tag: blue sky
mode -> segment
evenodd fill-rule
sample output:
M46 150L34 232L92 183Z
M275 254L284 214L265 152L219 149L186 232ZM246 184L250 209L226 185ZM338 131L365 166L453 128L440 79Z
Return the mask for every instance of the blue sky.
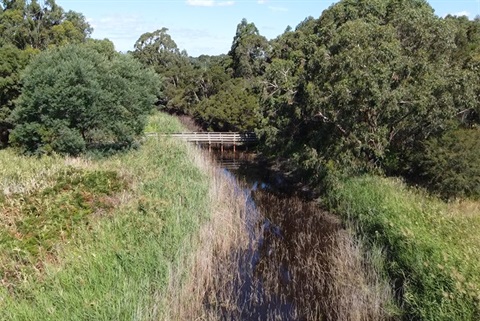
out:
M180 49L185 49L191 57L203 54L215 55L228 52L235 34L237 24L245 17L249 22L254 22L261 34L269 39L274 38L282 33L288 25L294 27L308 16L319 17L324 10L337 1L329 0L181 0L132 0L128 1L98 0L57 0L56 2L66 10L73 10L84 14L94 29L93 38L103 39L108 38L114 42L117 50L122 51L132 50L135 42L141 34L166 27ZM439 17L447 14L466 15L471 19L480 14L480 0L432 0L428 1Z

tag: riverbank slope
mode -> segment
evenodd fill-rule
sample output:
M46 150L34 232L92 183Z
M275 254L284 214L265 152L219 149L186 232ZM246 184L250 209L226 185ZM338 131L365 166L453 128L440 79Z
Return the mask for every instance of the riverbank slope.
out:
M52 156L37 158L18 156L11 150L0 150L0 300L1 320L180 320L200 309L211 272L211 256L229 252L230 245L242 246L241 219L245 204L226 177L212 166L204 154L181 142L166 138L146 140L141 147L123 154L99 159ZM180 131L181 126L175 118L156 114L150 125L168 132Z
M350 178L338 181L328 195L330 207L357 230L357 235L364 239L367 246L384 249L384 270L392 282L399 304L403 308L403 320L480 320L480 240L478 232L480 225L480 206L478 201L464 200L445 202L419 189L409 187L398 179L373 176L363 176Z

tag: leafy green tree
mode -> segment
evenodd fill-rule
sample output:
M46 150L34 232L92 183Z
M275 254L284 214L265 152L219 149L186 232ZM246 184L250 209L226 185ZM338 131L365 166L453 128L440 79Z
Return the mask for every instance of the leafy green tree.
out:
M285 153L297 161L297 166L318 173L325 169L330 161L359 170L392 169L402 171L410 166L412 150L417 150L428 137L439 134L450 128L458 110L454 102L466 98L459 88L452 92L453 84L460 84L463 79L471 76L452 66L452 56L455 51L455 31L434 15L433 10L425 1L409 0L400 1L388 0L359 1L343 0L326 10L318 20L308 19L294 32L287 32L273 42L272 61L264 78L264 97L261 110L264 118L259 132L272 151Z
M267 58L269 47L267 39L259 34L259 31L253 23L248 23L247 19L242 19L241 23L238 24L236 33L230 50L228 54L232 59L232 65L235 77L251 78L263 74Z
M433 137L425 143L423 153L419 154L420 171L422 180L421 182L434 191L446 198L459 197L467 197L480 198L480 155L480 130L476 129L459 129L447 132L442 137Z
M92 148L121 148L129 146L142 131L148 114L156 101L159 85L159 79L153 72L144 68L130 56L117 54L111 59L87 45L70 45L64 47L48 50L38 55L27 69L23 80L24 86L18 105L12 117L16 125L11 135L13 144L28 153L48 153L52 151L75 155Z
M455 47L450 64L459 70L455 76L451 78L451 89L460 122L467 126L471 126L474 124L480 124L480 72L480 19L470 20L465 17L458 17L446 16L445 21L451 30L455 31Z
M104 56L110 60L115 59L113 58L117 57L117 52L115 51L115 47L113 42L107 39L102 40L94 39L87 39L85 46L90 48L96 51Z
M192 63L198 72L197 83L197 92L196 94L200 101L208 98L216 94L221 90L222 86L232 78L231 59L228 55L210 56L203 55L192 59Z
M264 139L263 143L264 151L279 156L283 154L287 156L294 152L297 142L291 138L304 128L302 119L303 99L299 94L305 80L306 74L305 68L307 61L311 60L317 49L318 38L314 31L317 21L309 16L297 26L294 31L288 29L280 36L271 42L272 49L271 54L271 59L261 80L262 92L261 102L262 107L260 111L262 120L257 132Z
M232 49L228 55L212 56L201 56L197 58L189 58L187 53L179 50L175 42L167 33L168 29L164 28L144 34L138 39L134 47L133 55L145 65L153 67L163 80L163 95L160 100L160 106L170 112L193 115L205 128L212 130L238 130L253 129L257 122L255 119L259 100L257 84L257 77L265 71L268 43L264 37L260 36L255 26L244 19L237 29L237 34L232 45ZM234 76L239 77L237 81L231 81ZM248 82L240 78L248 79Z
M202 124L205 129L219 131L250 131L257 127L257 116L259 105L258 95L250 88L247 80L241 79L232 79L224 84L219 92L208 99L203 100L198 106L196 110L196 117Z
M72 11L66 12L52 0L46 0L41 5L38 1L14 0L5 0L1 2L0 13L0 134L1 147L8 143L8 133L15 126L9 117L11 112L15 107L15 101L20 94L22 88L19 80L20 74L27 65L32 57L40 51L53 46L64 45L68 43L81 43L86 41L92 30L83 15Z
M35 49L21 50L11 45L5 45L0 47L0 146L5 146L8 142L8 136L9 132L14 126L9 117L15 106L14 101L19 96L21 91L20 78L20 73L28 64L32 56L38 52Z
M160 74L169 68L174 66L181 57L180 51L175 42L167 32L168 28L163 28L152 32L148 32L141 35L134 45L135 50L134 55L142 62L149 65L154 66Z
M180 51L175 42L167 32L168 28L164 28L151 32L142 34L135 44L133 54L143 65L152 67L163 79L163 96L160 100L160 105L169 111L183 113L187 113L191 110L193 105L198 102L198 98L194 95L196 87L196 83L197 75L185 51Z
M92 29L86 21L85 17L81 14L72 11L66 12L52 0L45 0L41 6L38 1L15 0L13 1L4 1L3 9L0 13L0 31L1 37L4 43L10 43L20 49L24 49L28 47L42 50L52 45L60 45L68 43L77 43L84 42L91 33Z

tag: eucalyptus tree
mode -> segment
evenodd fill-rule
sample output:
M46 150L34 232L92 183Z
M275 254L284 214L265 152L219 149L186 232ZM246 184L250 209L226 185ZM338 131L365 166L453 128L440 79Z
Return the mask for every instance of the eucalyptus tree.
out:
M268 56L269 45L267 39L259 34L259 32L254 23L248 23L247 19L243 19L237 26L237 29L232 44L231 48L228 54L232 59L232 66L235 77L252 78L263 74L266 64Z
M12 144L27 153L38 154L54 152L76 155L88 149L109 148L122 148L130 146L138 135L142 134L146 118L153 107L159 90L158 76L152 71L144 68L138 61L127 55L115 53L111 58L99 52L93 45L69 45L51 49L39 54L27 68L23 81L24 87L16 108L12 116L16 126L12 133Z
M194 95L196 87L195 83L197 76L186 51L180 51L176 43L167 32L168 28L163 28L155 31L142 34L136 42L134 46L133 56L146 66L152 67L163 79L163 95L160 99L159 104L163 107L173 112L188 113L192 110L192 106L200 100Z
M92 29L82 14L71 11L66 12L52 0L46 0L41 3L35 0L30 1L22 0L3 0L1 4L0 13L0 128L2 146L8 141L8 133L15 126L9 116L11 112L15 107L15 101L22 89L20 81L20 74L30 61L30 59L42 50L50 47L64 45L70 43L84 43L91 34Z
M62 7L58 6L54 0L46 0L41 4L36 0L29 1L23 0L15 0L11 1L3 1L3 9L0 13L0 25L1 37L5 43L10 43L20 49L25 49L29 47L42 50L52 45L61 45L67 43L76 43L83 42L91 35L92 29L82 14L72 11L65 12Z
M455 51L455 33L439 18L434 15L433 10L426 1L414 0L384 0L362 1L343 0L325 10L319 19L308 19L293 32L289 30L273 42L272 61L264 78L264 102L261 109L264 119L259 132L272 150L288 153L298 160L298 166L318 172L325 168L329 161L364 169L402 167L396 161L400 157L408 157L409 151L417 149L425 139L449 128L456 112L455 97L451 90L452 81L460 75L458 69L451 67L452 55Z

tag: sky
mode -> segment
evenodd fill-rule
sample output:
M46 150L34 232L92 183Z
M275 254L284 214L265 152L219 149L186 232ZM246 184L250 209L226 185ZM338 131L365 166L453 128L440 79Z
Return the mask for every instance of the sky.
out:
M244 18L254 23L259 30L260 34L269 39L273 39L284 32L287 26L295 27L308 16L318 18L324 10L337 1L329 0L150 0L123 0L119 1L107 0L57 0L56 3L66 11L72 10L83 13L94 30L91 38L100 39L108 38L115 44L116 50L125 52L132 49L137 39L145 32L151 32L164 27L169 29L168 33L173 39L181 50L186 50L189 55L195 57L202 54L213 55L226 54L230 49L237 25ZM459 15L465 15L472 19L480 14L480 0L429 0L430 5L434 8L437 15L442 17L448 14Z

